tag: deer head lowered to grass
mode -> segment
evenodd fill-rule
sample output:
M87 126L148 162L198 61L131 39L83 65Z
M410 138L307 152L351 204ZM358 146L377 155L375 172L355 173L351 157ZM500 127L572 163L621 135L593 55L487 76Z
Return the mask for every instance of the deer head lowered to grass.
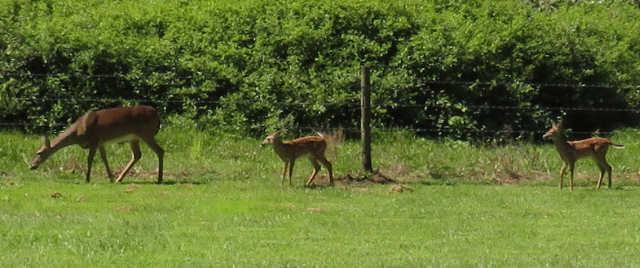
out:
M160 120L157 112L153 107L140 105L131 107L120 107L88 112L79 118L70 126L50 142L48 137L44 137L42 146L37 152L30 165L31 169L35 169L57 151L62 148L75 144L89 150L87 165L86 179L89 183L93 159L98 149L109 177L113 182L113 176L108 164L104 144L110 142L129 142L132 150L132 158L123 171L117 177L116 182L121 182L133 165L140 159L141 155L139 144L140 140L144 141L156 154L158 158L158 183L162 183L163 171L163 150L157 143L154 137L159 130Z
M612 167L607 163L606 156L609 146L616 148L624 148L624 145L612 143L609 139L605 138L597 137L574 141L567 141L564 133L564 129L562 121L557 124L553 123L551 128L543 135L543 139L551 139L563 162L560 174L560 190L563 186L563 177L568 166L570 173L570 190L573 191L573 186L575 162L579 159L586 157L592 157L600 171L600 176L597 185L597 189L600 189L605 172L608 174L608 188L612 187L611 175L612 171Z
M288 141L282 141L280 132L276 132L267 136L261 145L272 144L275 152L281 158L284 163L281 184L284 184L285 177L288 175L290 186L292 183L291 178L295 160L301 156L308 155L314 169L311 175L305 185L310 187L321 167L320 163L325 166L328 171L329 179L329 184L333 186L333 171L331 162L326 158L325 153L328 147L334 146L341 138L341 134L335 135L328 135L320 133L316 136L307 136Z

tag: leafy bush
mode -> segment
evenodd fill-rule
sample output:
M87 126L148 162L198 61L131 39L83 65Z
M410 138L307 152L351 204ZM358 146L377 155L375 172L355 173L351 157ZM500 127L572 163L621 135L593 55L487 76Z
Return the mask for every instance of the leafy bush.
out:
M630 109L640 107L640 41L638 20L640 9L632 2L603 3L564 1L543 2L535 1L402 1L391 4L380 1L281 1L247 0L238 2L182 1L82 1L60 0L36 1L4 0L0 10L0 121L25 124L25 128L39 132L61 127L87 110L123 104L146 103L158 107L165 114L182 114L197 121L200 126L260 135L267 129L285 128L299 129L357 125L360 65L367 62L372 68L375 127L402 127L419 129L426 134L466 138L490 136L503 129L507 135L520 135L519 130L543 130L550 119L565 113L577 130L607 129L637 123L637 116ZM599 107L623 109L619 111L565 110L546 107Z

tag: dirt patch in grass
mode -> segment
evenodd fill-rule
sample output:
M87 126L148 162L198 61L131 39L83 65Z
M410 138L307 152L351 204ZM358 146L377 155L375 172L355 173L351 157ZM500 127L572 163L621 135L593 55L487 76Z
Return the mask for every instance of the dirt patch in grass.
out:
M115 208L116 211L120 213L127 214L135 212L137 210L134 207L130 206L123 206Z
M8 187L15 186L17 185L16 181L15 181L10 177L0 177L0 186Z
M123 190L123 192L128 193L132 193L134 192L141 187L141 186L134 184L129 184L126 189Z
M385 184L395 184L396 180L386 175L377 171L371 174L355 174L357 175L348 174L338 179L341 180L345 183L349 184L360 183Z
M170 180L183 183L200 184L198 181L194 181L191 179L201 177L212 174L218 174L214 171L208 170L201 170L194 172L183 170L175 172L168 170L163 170L163 177ZM153 181L157 179L158 174L158 170L156 169L152 171L146 170L141 169L143 168L133 168L126 174L125 180L130 177L131 178L143 178L144 180ZM125 168L121 168L113 172L115 176L116 176L122 172Z
M357 185L380 184L397 184L396 180L377 171L370 174L347 174L333 178L336 185ZM319 186L329 186L329 179L327 175L322 175L316 177L313 182L314 185Z
M363 192L367 192L371 189L368 186L379 184L382 185L389 185L389 191L393 193L399 193L414 192L413 188L396 180L376 170L374 173L368 174L364 173L360 174L348 174L336 177L335 180L335 185L347 189ZM318 176L314 181L314 186L330 187L329 186L328 176Z
M324 208L315 207L311 207L306 209L308 212L315 213L320 213L325 212L328 210Z

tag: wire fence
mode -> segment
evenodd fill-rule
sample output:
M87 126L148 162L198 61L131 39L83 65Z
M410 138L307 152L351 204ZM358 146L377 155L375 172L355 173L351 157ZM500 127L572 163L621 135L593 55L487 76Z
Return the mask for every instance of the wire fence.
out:
M422 128L400 127L383 127L381 128L373 128L373 133L389 133L406 131L419 134L454 134L462 132L494 136L503 136L507 137L516 136L524 137L533 136L538 136L544 134L547 130L484 130L469 128ZM292 130L303 132L313 133L327 131L346 131L352 133L359 133L362 129L354 127L331 127L331 128L319 126L302 126L298 127L293 127ZM20 123L0 122L0 127L8 128L23 127L41 127L44 125L25 123ZM572 134L585 135L602 135L606 136L613 135L615 131L571 131ZM46 127L66 127L70 125L68 124L54 123L56 124L47 124Z
M37 97L13 97L12 100L29 101L56 101L88 103L116 103L120 102L135 103L150 103L152 102L174 104L220 104L224 102L220 100L204 100L182 99L165 100L157 99L100 98L76 98L54 97ZM469 109L477 111L486 110L500 110L523 111L539 110L548 111L574 111L597 112L625 112L640 113L640 108L595 107L583 106L537 106L539 105L525 106L493 105L473 105L463 104L464 109ZM428 105L420 104L390 104L386 105L380 104L373 104L374 108L385 108L389 109L408 108L428 108ZM346 108L360 108L359 100L354 100L351 102L326 102L321 104L327 106L336 106ZM318 104L317 102L305 102L297 101L285 104L293 104L299 106L308 106Z
M546 132L546 129L481 129L466 127L433 127L429 128L401 127L373 127L373 133L379 132L383 133L408 131L413 133L424 134L458 134L462 132L477 134L496 136L523 136L540 135ZM294 126L289 130L295 130L301 132L311 132L311 133L327 131L344 131L352 133L358 133L362 130L359 127L351 126L329 127L325 126ZM0 128L15 128L19 127L24 128L51 127L60 128L70 126L66 123L40 124L36 123L16 122L0 122ZM615 131L571 131L571 133L581 135L612 135Z
M381 132L385 133L392 132L398 132L407 131L415 133L444 134L454 134L464 132L478 134L483 134L495 136L522 136L541 135L545 133L547 129L514 130L506 129L497 129L493 130L487 129L480 129L464 127L459 128L443 127L423 128L401 127L380 127L376 128L373 128L373 132ZM362 129L355 127L332 127L310 126L300 126L294 128L297 130L303 130L308 132L331 131L346 131L354 133L359 133ZM581 135L613 135L616 131L573 131L572 129L571 133Z
M542 134L545 130L527 129L495 129L497 130L457 127L433 127L429 128L401 127L378 127L373 130L379 132L408 131L417 133L440 134L453 134L463 132L478 134L494 135L512 135L521 136ZM570 111L593 112L617 112L640 113L640 109L603 107L581 107L559 106L555 107L535 106L531 107L513 106L487 105L465 105L464 108L468 110L479 111L487 110L510 111L530 111L534 110L553 111ZM147 99L100 98L84 98L73 100L77 102L96 103L117 103L121 102L134 103L149 103L154 101ZM69 124L57 123L51 123L43 124L24 122L0 122L0 127L10 128L23 127L21 128L54 127L58 128L66 126ZM161 101L162 103L183 104L187 103L194 104L219 104L219 101L170 100L172 101ZM359 110L361 105L355 102L353 103L326 103L322 105L335 105L350 110ZM383 108L390 108L394 109L403 108L415 108L426 109L430 107L424 105L395 105L392 107L386 107L379 105L373 106L378 109ZM325 130L336 130L339 128L330 128L319 126L299 126L295 129L308 131ZM588 135L596 133L604 135L609 135L613 133L608 131L574 131L571 133ZM354 132L359 132L361 128L355 127L341 127L342 130ZM296 104L302 106L316 104L315 102L297 102ZM49 98L50 100L63 101L69 102L69 99L63 98ZM25 97L19 99L31 100L31 98Z
M109 97L101 98L81 98L28 96L11 98L12 100L37 102L50 101L103 104L108 103L141 103L215 105L219 105L224 102L220 100L170 99L116 98ZM473 105L463 104L464 109L476 112L487 111L495 111L516 112L539 111L560 112L564 111L585 112L609 112L640 113L640 107L635 108L577 106L544 106L532 105L528 106L492 105ZM640 85L624 85L569 83L538 83L514 82L458 81L447 80L443 81L423 81L422 84L427 85L478 86L501 86L508 87L519 86L577 88L640 89ZM422 128L400 127L402 128L375 128L375 131L387 132L392 131L410 131L419 133L449 134L464 131L477 134L500 135L531 135L543 133L545 130L521 129L499 129L493 130L489 129L440 127ZM135 74L82 74L76 75L62 74L10 73L0 73L0 78L38 78L61 77L106 78L133 79ZM373 109L429 109L430 107L423 104L374 104ZM345 102L331 102L321 103L326 107L338 107L348 111L360 109L359 99ZM178 84L177 80L200 79L206 79L204 75L173 75L165 78L169 84L184 85L184 81ZM0 122L0 127L43 127L43 124L22 122ZM305 107L318 104L317 102L305 102L297 101L284 104ZM301 126L296 128L300 130L307 130L312 131L326 128L315 126ZM343 127L345 131L359 132L361 128L351 127ZM56 123L46 125L46 127L62 127L68 124ZM595 132L579 131L572 131L577 134L592 134ZM599 133L605 135L613 133L604 131Z
M59 101L70 102L68 101L83 103L120 103L124 102L131 103L150 103L155 102L177 104L184 104L188 103L193 104L220 104L221 101L217 100L201 100L185 99L163 100L159 99L121 98L75 98L53 97L37 97L16 97L12 98L13 100L24 101Z
M603 83L560 82L549 83L545 82L539 82L517 81L512 82L494 81L482 81L478 80L470 81L448 80L424 80L419 83L423 85L444 85L467 86L499 86L504 87L531 86L539 88L547 87L560 88L590 88L613 89L640 89L640 85L618 85ZM181 75L177 75L162 73L148 73L144 74L140 73L122 74L78 74L56 73L50 74L22 72L4 72L0 77L19 78L65 78L70 77L77 78L81 77L86 79L93 78L108 78L131 79L139 79L143 76L156 78L160 78L170 83L164 85L184 85L186 81L178 82L178 80L201 79L207 79L207 75L203 74Z

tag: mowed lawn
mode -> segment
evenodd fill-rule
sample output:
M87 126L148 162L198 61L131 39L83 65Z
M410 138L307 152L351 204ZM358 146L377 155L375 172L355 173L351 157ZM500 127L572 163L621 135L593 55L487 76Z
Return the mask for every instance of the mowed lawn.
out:
M3 267L52 265L149 266L197 265L250 266L401 266L436 265L640 266L640 224L640 191L635 188L596 192L590 189L579 189L572 193L562 192L553 187L456 185L444 186L415 185L412 192L393 193L388 186L348 187L329 189L280 188L264 182L231 181L204 185L184 184L165 185L139 184L110 185L106 183L78 184L43 180L10 185L3 183L0 201L1 262ZM59 198L51 197L54 192L62 194Z
M16 133L0 134L0 250L1 267L35 266L340 266L640 266L640 188L634 178L633 159L626 159L634 146L635 129L613 137L629 148L612 152L613 165L624 178L617 180L614 170L614 188L595 191L593 185L596 168L588 161L578 166L581 172L574 192L557 190L559 160L550 145L519 145L491 148L476 147L455 142L434 141L400 135L382 137L374 147L374 162L382 171L401 179L407 187L403 192L392 191L393 186L365 183L340 183L335 187L303 188L303 181L310 172L310 165L303 160L296 166L294 186L281 187L279 179L281 164L270 149L258 147L259 140L239 137L225 137L193 131L171 132L169 128L160 133L159 140L167 149L166 184L154 185L155 156L145 147L141 164L123 184L109 184L98 157L92 183L85 183L83 173L85 152L76 148L61 151L35 172L28 170L25 163L38 146L37 138ZM358 169L357 144L349 142L342 147L335 164L337 176L342 177ZM130 157L126 146L114 145L108 148L112 166L117 170ZM501 169L509 164L524 177L515 182L499 178L504 172L478 173L481 169ZM539 159L521 163L515 156L523 151ZM505 163L482 167L484 159ZM464 179L456 176L478 174L479 178ZM382 150L390 152L384 157L380 156ZM468 158L469 165L458 164ZM540 179L530 178L539 173Z

